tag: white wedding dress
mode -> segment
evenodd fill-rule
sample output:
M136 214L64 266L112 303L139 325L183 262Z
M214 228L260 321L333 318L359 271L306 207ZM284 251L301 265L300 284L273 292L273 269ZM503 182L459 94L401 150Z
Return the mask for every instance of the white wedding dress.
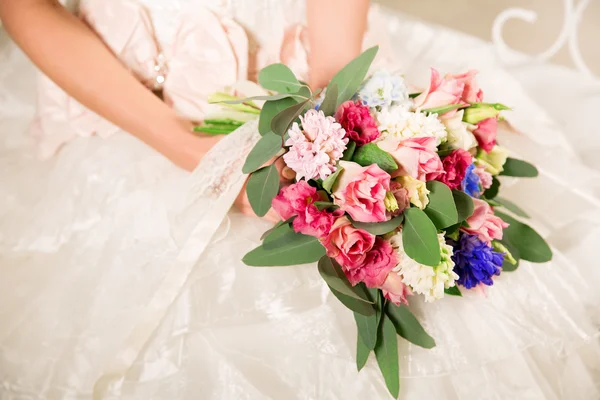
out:
M229 209L242 184L241 165L255 138L256 122L250 122L220 142L190 176L123 131L108 137L76 137L45 162L37 159L28 131L35 109L35 69L5 35L0 32L0 399L383 399L390 398L373 356L364 370L357 374L355 362L356 330L353 315L332 296L313 265L279 268L251 268L240 263L243 254L256 246L268 223ZM400 340L401 399L600 399L600 262L597 255L600 236L600 163L595 155L600 148L595 119L600 105L600 84L566 69L524 62L505 69L489 43L377 9L371 13L371 40L389 43L399 69L415 82L425 83L430 65L451 73L477 67L487 99L515 107L506 117L515 129L501 133L500 141L518 155L538 165L541 177L533 180L504 180L502 195L520 204L532 217L532 223L554 247L554 260L542 266L523 262L517 271L503 273L485 295L470 293L428 304L411 297L411 307L438 345L429 351ZM210 7L238 21L260 45L304 18L303 1L265 0L139 0L150 12L159 42L170 42L178 19L192 7Z

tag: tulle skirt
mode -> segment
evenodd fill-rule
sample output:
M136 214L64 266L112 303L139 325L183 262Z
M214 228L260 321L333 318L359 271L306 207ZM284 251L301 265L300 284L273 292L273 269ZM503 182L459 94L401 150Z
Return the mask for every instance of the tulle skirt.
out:
M276 268L254 268L243 265L239 259L256 245L269 223L227 210L240 184L237 180L223 189L211 174L219 165L202 164L189 176L125 132L105 140L95 137L73 140L50 161L37 161L26 133L32 114L33 69L18 50L5 50L0 85L0 399L198 399L352 399L389 397L373 356L359 374L355 364L356 330L351 313L331 295L313 265ZM377 26L399 60L398 66L412 81L425 82L429 65L448 72L478 67L486 98L514 106L499 140L517 155L537 164L541 176L535 180L503 179L502 196L516 202L531 215L531 223L548 241L556 253L552 262L541 265L522 262L517 271L502 273L486 293L462 291L465 295L425 304L415 295L409 305L438 345L429 351L400 339L401 399L600 399L600 263L596 254L600 233L600 182L595 152L600 146L589 117L599 102L600 85L561 68L531 64L502 67L488 44L461 34L406 19L402 16L386 16ZM222 159L253 135L256 125L250 122L213 150L212 160ZM549 99L546 90L553 87L569 99ZM217 194L206 203L205 189Z

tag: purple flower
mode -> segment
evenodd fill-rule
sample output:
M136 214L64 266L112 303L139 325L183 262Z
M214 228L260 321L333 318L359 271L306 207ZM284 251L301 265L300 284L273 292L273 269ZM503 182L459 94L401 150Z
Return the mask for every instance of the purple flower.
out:
M454 253L452 258L455 263L454 271L460 276L456 282L468 289L475 287L480 284L488 285L489 286L493 285L493 276L500 274L504 258L503 253L496 252L484 242L479 239L476 235L462 234L458 242L454 243Z

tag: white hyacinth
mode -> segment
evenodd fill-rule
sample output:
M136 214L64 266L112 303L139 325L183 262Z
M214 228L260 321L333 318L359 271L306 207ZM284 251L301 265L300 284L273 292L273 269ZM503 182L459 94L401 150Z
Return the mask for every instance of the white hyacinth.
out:
M376 118L380 132L382 133L381 140L388 138L393 138L401 140L417 137L435 137L438 145L446 141L447 137L447 133L445 128L438 118L436 113L428 115L420 112L412 112L404 106L396 106L386 107L376 113Z
M404 284L410 286L413 292L421 294L425 296L425 302L431 302L440 299L444 296L444 289L455 286L455 280L460 277L453 270L455 264L452 260L453 250L451 246L447 245L443 234L438 234L438 238L441 250L441 262L437 267L433 267L420 264L409 257L404 250L402 240L402 234L398 233L389 240L398 253L400 262L394 269L401 278Z

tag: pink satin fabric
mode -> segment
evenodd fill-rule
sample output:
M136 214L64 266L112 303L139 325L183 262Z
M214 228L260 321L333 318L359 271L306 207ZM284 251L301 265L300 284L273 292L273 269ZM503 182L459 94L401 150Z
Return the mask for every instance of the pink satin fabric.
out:
M155 34L150 14L143 6L134 1L114 0L87 0L81 10L81 18L100 35L110 49L137 78L152 90L162 90L163 99L184 117L193 121L201 121L214 105L209 105L206 100L211 93L225 90L236 82L254 78L255 71L272 62L282 62L290 66L297 76L306 80L308 74L306 28L299 25L291 26L285 33L282 43L266 47L276 50L259 52L250 60L248 37L242 27L232 19L223 17L208 9L196 7L182 13L174 42L168 48L161 48ZM32 135L37 139L40 158L51 157L62 145L75 137L97 135L105 138L117 132L119 128L82 105L63 91L46 76L42 76L39 83L38 110L31 128ZM249 72L250 62L254 64Z

